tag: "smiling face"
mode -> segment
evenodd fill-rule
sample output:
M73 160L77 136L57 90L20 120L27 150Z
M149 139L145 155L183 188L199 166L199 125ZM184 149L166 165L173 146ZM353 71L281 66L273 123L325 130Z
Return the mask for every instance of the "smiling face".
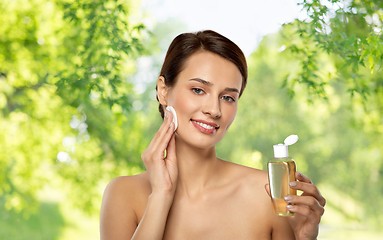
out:
M216 54L206 51L200 51L190 56L185 63L184 68L177 77L177 82L173 87L169 88L161 83L161 77L158 84L159 88L158 94L161 104L165 106L173 106L177 113L178 121L177 137L194 146L200 148L207 148L212 147L223 138L234 119L237 111L237 104L242 83L242 76L236 65Z

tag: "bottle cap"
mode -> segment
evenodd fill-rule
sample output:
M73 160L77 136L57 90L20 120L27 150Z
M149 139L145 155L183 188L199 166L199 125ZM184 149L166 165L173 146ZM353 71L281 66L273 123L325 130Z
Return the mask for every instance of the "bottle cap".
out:
M295 144L298 140L298 136L296 135L291 135L289 136L284 140L284 144L290 146L288 145L292 145Z
M298 136L296 135L290 135L284 140L284 144L281 143L276 145L273 145L274 153L274 157L277 158L284 158L289 156L288 153L288 146L293 144L297 142L298 140Z
M283 158L288 157L288 146L281 143L280 144L274 145L273 144L274 152L274 157L277 158Z

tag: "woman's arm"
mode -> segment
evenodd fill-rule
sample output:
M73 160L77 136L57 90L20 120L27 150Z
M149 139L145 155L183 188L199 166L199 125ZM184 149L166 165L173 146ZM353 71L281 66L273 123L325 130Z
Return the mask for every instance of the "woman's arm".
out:
M274 213L274 217L272 225L272 240L296 240L294 232L289 222L288 217L279 216L275 214Z
M133 236L132 240L145 239L162 240L169 211L172 204L173 198L169 198L169 196L162 195L155 195L151 194L149 198L147 207L142 219L135 232Z
M114 179L109 183L104 192L101 208L100 219L100 240L115 239L117 240L122 239L131 239L136 228L137 228L138 220L134 210L135 200L133 195L134 193L134 187L135 177L120 177Z
M101 239L106 240L111 239L115 240L122 239L162 239L168 214L173 201L178 175L177 162L175 150L174 125L171 121L172 117L171 113L166 111L166 117L163 123L148 147L141 156L147 170L147 177L150 183L151 193L148 199L144 215L139 223L135 210L140 202L138 195L143 192L143 186L136 176L115 179L110 182L107 187L104 194L101 210L100 229Z
M139 197L142 191L142 184L137 180L138 176L131 176L129 177L117 178L111 181L105 190L102 203L100 218L100 232L101 240L114 239L112 240L127 239L162 239L168 213L172 203L172 198L165 195L157 195L151 194L148 199L145 213L139 223L135 209L143 202L141 197Z

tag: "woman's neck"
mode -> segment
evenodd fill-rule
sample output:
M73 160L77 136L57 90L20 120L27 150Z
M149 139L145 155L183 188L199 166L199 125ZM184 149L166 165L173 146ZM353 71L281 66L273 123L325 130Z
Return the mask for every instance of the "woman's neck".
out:
M220 171L222 161L216 157L215 146L207 149L196 148L190 145L183 141L176 138L176 148L178 171L178 181L177 190L179 193L188 195L188 197L196 196L203 192L205 189L216 184Z

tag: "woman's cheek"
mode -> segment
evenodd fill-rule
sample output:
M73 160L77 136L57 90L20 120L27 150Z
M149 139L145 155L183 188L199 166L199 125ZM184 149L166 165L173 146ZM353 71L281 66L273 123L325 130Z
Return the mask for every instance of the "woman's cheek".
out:
M184 111L188 109L194 108L196 104L196 103L195 99L191 98L186 95L187 96L180 96L179 100L177 102L179 106L179 108L183 110Z
M227 126L225 130L227 131L233 122L234 122L237 110L237 108L236 106L234 110L231 110L231 114L230 112L228 116L229 116L229 117Z

